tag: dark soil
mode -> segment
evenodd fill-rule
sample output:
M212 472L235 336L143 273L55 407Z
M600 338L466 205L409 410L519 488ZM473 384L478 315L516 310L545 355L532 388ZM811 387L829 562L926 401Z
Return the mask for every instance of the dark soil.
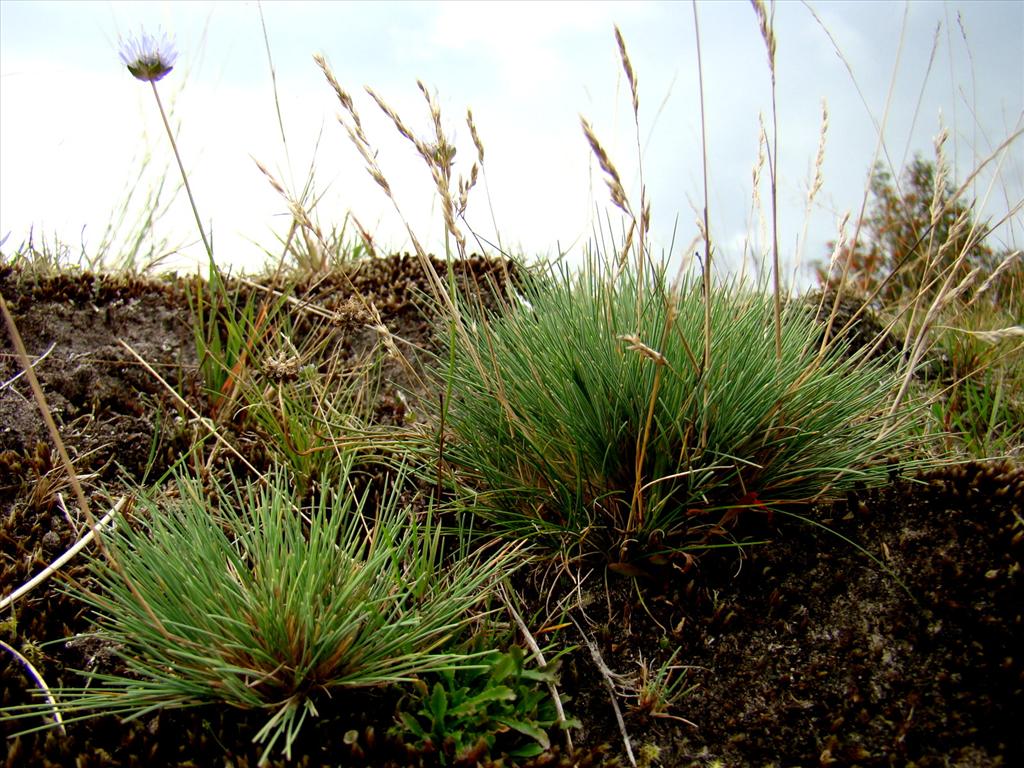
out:
M559 687L582 728L573 732L576 754L556 751L533 761L537 765L629 764L605 679L586 644L590 641L608 669L619 676L617 701L638 762L664 766L988 766L1024 764L1024 465L1003 462L951 466L923 477L903 477L895 465L890 484L804 514L830 527L751 514L743 533L768 544L710 551L687 563L624 576L593 563L520 572L518 588L532 616L557 620L559 600L569 598L576 622L544 638L578 647L561 661ZM191 446L202 428L119 340L123 340L203 417L211 415L211 399L202 393L184 280L155 281L76 275L37 279L0 266L0 285L32 359L50 351L35 367L61 434L95 509L104 510L132 484L156 478ZM0 349L0 595L7 595L75 543L82 530L66 478L24 376L6 333ZM212 704L123 723L109 715L69 725L65 736L51 731L13 738L24 722L1 722L7 766L255 766L261 753L251 742L262 717ZM396 257L367 263L298 288L297 295L336 315L332 354L357 360L386 337L414 367L389 362L375 413L392 425L414 417L409 402L438 397L423 373L425 357L439 348L432 315L422 300L427 284L416 259ZM82 685L78 671L110 664L110 648L76 636L91 628L82 604L61 592L55 577L0 615L0 637L33 661L51 687ZM400 692L384 690L317 703L320 715L295 746L295 765L437 765L439 757L387 738ZM643 663L657 667L673 654L692 690L662 717L627 692ZM0 707L31 701L34 685L10 655L0 648ZM479 282L506 277L499 265L478 258L458 270ZM63 568L62 578L85 578L83 556ZM296 332L311 321L296 309ZM875 556L875 563L843 537Z

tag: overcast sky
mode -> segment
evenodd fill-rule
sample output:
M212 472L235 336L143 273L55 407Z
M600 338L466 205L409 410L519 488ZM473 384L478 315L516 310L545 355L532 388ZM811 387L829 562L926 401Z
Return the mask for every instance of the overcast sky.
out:
M680 259L697 233L695 210L703 201L694 9L690 2L413 2L263 2L288 150L282 144L258 4L251 2L59 2L0 0L0 236L9 255L34 227L35 235L93 249L134 183L136 206L173 158L149 86L132 79L117 57L118 39L141 29L170 34L179 53L175 70L157 85L180 125L179 144L203 220L212 223L217 261L255 269L289 223L285 204L254 165L257 158L293 190L301 189L315 152L316 188L326 194L315 212L325 230L352 211L385 248L408 250L409 238L335 118L340 108L311 56L322 51L343 87L350 92L407 219L420 238L439 249L443 225L424 165L362 90L369 84L419 132L431 124L415 82L420 78L439 98L445 128L458 146L457 171L467 173L475 152L463 116L471 107L486 151L486 189L480 182L467 222L482 237L495 241L495 221L504 246L531 256L581 250L607 211L618 228L603 181L580 129L580 114L590 121L636 200L639 193L638 153L628 92L613 35L614 23L622 30L639 83L643 179L653 208L653 240L657 251ZM960 181L1024 122L1024 2L780 2L776 7L780 244L784 258L821 259L844 211L858 211L891 84L883 159L899 169L916 151L933 158L932 141L943 124L951 133L946 149ZM752 175L758 156L760 115L771 130L769 68L755 15L748 2L702 2L697 5L704 69L712 233L723 263L766 252L765 226L752 206ZM972 190L990 216L1001 217L1024 197L1024 141L1017 141ZM183 194L156 225L158 235L184 244L183 258L195 264L203 253ZM806 199L819 143L823 100L830 112L821 190L805 225ZM997 233L997 245L1024 243L1020 213ZM144 153L152 155L150 174L136 184ZM760 189L768 216L767 170Z

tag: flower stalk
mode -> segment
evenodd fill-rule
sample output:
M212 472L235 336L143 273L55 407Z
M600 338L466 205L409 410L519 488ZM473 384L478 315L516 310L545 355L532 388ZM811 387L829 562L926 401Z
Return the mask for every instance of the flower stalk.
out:
M212 262L213 256L212 247L203 227L196 202L168 119L155 84L172 70L177 54L169 40L163 34L159 39L142 33L139 37L122 42L120 53L121 60L136 79L150 84L177 163L182 176L184 185L207 256Z

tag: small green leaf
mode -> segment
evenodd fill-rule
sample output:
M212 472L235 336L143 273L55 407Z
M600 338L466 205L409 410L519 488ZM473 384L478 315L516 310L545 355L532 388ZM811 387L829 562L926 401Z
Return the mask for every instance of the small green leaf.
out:
M550 741L546 732L542 729L532 724L512 719L496 717L495 721L507 727L533 739L545 750L550 749Z
M526 758L535 757L543 753L546 749L539 744L534 742L512 750L508 752L509 757L522 758Z
M485 690L454 708L451 711L452 716L460 716L477 713L481 708L487 708L480 706L495 701L508 701L515 700L516 696L515 692L510 688L506 686L496 686Z
M405 712L401 712L400 716L407 730L420 739L424 739L427 737L427 733L422 727L418 720L412 714Z
M447 712L448 704L448 699L447 694L443 686L439 683L435 683L431 696L428 703L429 710L435 723L443 723Z
M499 656L493 665L491 675L494 680L498 682L502 682L510 676L521 672L522 668L522 650L517 646L513 646L508 652Z
M536 682L549 683L556 682L556 677L553 672L539 669L535 670L529 669L525 669L520 672L520 677L524 679Z

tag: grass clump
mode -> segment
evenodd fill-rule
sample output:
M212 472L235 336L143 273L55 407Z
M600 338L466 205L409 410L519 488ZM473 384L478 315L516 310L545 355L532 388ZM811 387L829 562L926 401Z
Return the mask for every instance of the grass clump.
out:
M527 286L519 309L465 327L451 374L453 397L447 422L453 435L445 454L479 490L480 512L515 536L542 536L583 552L601 550L614 559L626 559L635 545L651 554L662 540L680 542L721 528L740 508L811 502L842 494L856 483L881 483L889 470L880 458L909 440L904 418L884 422L879 416L891 399L897 381L892 363L853 361L838 347L823 351L816 342L821 333L807 312L793 302L781 315L781 358L776 355L773 295L728 282L714 286L707 302L714 339L706 367L698 356L704 347L705 304L700 283L685 276L670 286L663 267L628 265L614 272L588 262L576 275L554 271Z
M268 288L260 299L258 284L240 282L229 290L226 282L211 270L211 284L196 282L189 295L197 354L212 412L224 424L257 433L268 456L288 469L300 493L322 483L335 484L344 453L355 445L372 445L379 449L398 440L393 429L369 426L380 383L381 351L375 346L355 362L342 365L336 352L345 329L356 321L341 311L332 313L294 297L295 290L287 285L279 293Z
M995 307L984 307L976 311L969 308L954 319L956 326L939 327L932 356L935 361L924 374L925 385L936 391L931 408L932 422L926 426L942 431L947 452L952 455L961 453L973 458L1020 456L1024 451L1024 325L1019 318L1016 325L1006 323L1006 313Z
M82 717L101 712L138 717L157 710L217 703L268 714L255 740L266 743L265 758L279 742L287 755L308 716L317 714L316 701L336 689L354 689L402 683L421 673L442 671L472 663L472 655L446 649L472 618L470 611L485 598L493 581L508 571L508 549L489 560L458 548L456 563L443 556L440 528L428 511L421 515L399 503L396 484L375 510L367 506L368 492L355 496L348 472L312 506L298 508L286 473L277 472L262 485L214 489L210 499L199 481L181 475L176 479L174 500L166 504L150 496L141 499L142 526L122 526L107 539L123 574L96 560L92 568L99 587L78 595L95 610L99 635L115 647L123 666L115 672L88 672L89 686L58 691L64 713ZM125 585L130 581L147 606Z
M994 224L977 220L975 203L965 199L967 183L956 187L943 151L944 136L939 135L934 162L916 156L900 176L901 184L880 166L872 172L870 201L860 237L851 242L833 243L828 269L818 269L818 280L838 293L867 297L863 301L876 308L908 361L901 396L914 391L931 405L921 419L922 431L940 437L945 456L980 458L1019 455L1024 441L1024 379L1021 374L1024 331L1024 274L1020 250L992 247L985 240L1006 218Z
M239 379L247 371L254 346L265 339L267 333L273 329L273 322L281 313L285 300L268 301L260 299L253 290L243 297L238 284L232 286L220 270L211 261L208 280L197 279L188 285L187 296L192 317L193 337L203 382L215 415L231 411L231 405L236 398Z

